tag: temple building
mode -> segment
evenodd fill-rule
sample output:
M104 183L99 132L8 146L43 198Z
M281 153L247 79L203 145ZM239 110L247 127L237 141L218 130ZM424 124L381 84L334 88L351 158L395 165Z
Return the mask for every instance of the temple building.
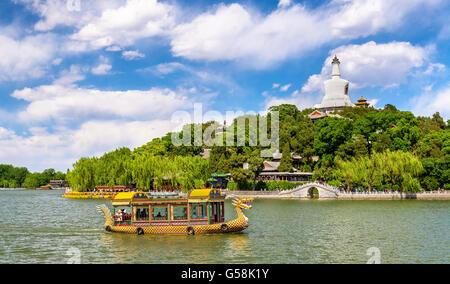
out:
M365 98L361 97L355 104L355 106L363 107L368 108L370 105Z
M313 173L303 172L299 169L302 158L301 156L297 155L293 152L291 153L291 157L293 161L293 167L292 172L279 172L278 170L281 160L283 154L276 150L272 157L272 161L264 161L264 168L257 178L258 181L289 181L293 182L308 181L313 175Z
M328 117L333 117L342 118L342 116L338 114L329 113L325 112L320 112L322 111L315 110L315 111L307 116L314 122L321 119Z
M325 95L322 100L321 104L314 106L322 112L332 112L338 110L342 110L342 108L347 106L351 107L355 105L352 103L348 94L349 86L349 81L345 80L341 78L340 67L340 62L336 55L332 62L332 78L324 82Z

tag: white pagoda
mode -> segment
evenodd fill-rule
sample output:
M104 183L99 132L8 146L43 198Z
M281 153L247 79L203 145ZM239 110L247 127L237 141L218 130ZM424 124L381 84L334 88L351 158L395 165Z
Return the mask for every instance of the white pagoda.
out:
M340 62L336 55L335 56L332 62L332 78L324 82L325 95L322 100L321 104L315 106L315 108L319 109L324 112L332 112L337 110L341 110L344 106L354 106L349 97L348 92L349 85L349 81L345 80L341 78L340 69Z

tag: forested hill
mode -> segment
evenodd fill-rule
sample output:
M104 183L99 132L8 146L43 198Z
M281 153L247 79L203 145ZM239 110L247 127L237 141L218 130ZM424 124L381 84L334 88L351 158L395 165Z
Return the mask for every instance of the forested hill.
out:
M341 185L347 188L359 187L377 189L388 188L408 191L431 190L450 187L449 176L450 129L447 122L437 113L430 117L416 117L410 112L397 110L393 105L387 105L382 109L355 107L349 107L338 113L340 117L327 117L313 123L308 116L314 109L299 110L296 106L286 104L270 108L269 117L273 111L278 111L280 120L280 149L283 154L279 171L292 171L292 160L289 153L294 152L303 158L300 165L300 169L307 172L314 172L314 178L325 180L330 184ZM260 156L261 147L239 146L185 146L175 147L171 141L171 132L164 137L155 139L145 145L133 150L123 148L107 153L101 157L83 158L76 162L72 171L68 172L67 178L73 189L82 190L99 185L123 185L134 184L141 189L159 188L166 186L187 190L205 185L211 173L230 173L235 181L243 187L254 179L262 169L263 160ZM243 135L248 142L248 131L237 133L236 120L229 128L234 129L236 136ZM206 147L211 149L209 159L203 159L200 155ZM209 122L202 125L203 130L215 122ZM249 165L248 170L242 167L246 161ZM186 128L194 129L194 125L187 125Z
M299 110L295 105L281 105L271 108L269 114L274 111L278 111L280 120L280 147L283 154L279 171L292 171L292 161L289 154L293 152L303 157L300 167L301 171L313 171L316 179L322 179L332 184L343 185L347 187L384 188L418 191L420 187L430 190L449 186L449 171L450 133L448 125L438 113L430 117L415 117L411 112L401 111L389 104L383 109L349 107L338 113L342 117L329 117L313 122L307 117L314 109ZM142 189L159 188L163 186L180 187L186 190L205 185L211 173L231 173L234 181L243 186L254 179L262 169L263 160L259 155L261 147L191 146L175 147L171 141L171 132L165 136L156 139L134 150L123 148L106 154L99 158L82 158L74 165L74 169L68 173L68 179L72 187L82 190L101 184L133 184ZM205 148L211 148L209 159L204 159L199 156ZM237 134L236 121L231 127L237 136L244 135L248 142L248 131ZM215 122L209 122L202 125L203 130ZM249 163L248 169L242 168L245 162ZM389 172L397 172L397 176L392 176ZM193 125L187 125L188 128L194 129ZM363 168L353 168L360 164ZM406 162L400 163L400 158Z

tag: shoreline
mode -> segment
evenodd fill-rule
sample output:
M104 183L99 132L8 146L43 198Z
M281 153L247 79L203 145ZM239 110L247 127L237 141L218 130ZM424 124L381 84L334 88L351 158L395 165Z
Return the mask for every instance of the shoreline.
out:
M279 192L274 192L264 191L260 192L254 191L222 191L228 196L236 195L239 196L243 196L243 195L251 197L255 199L265 199L288 200L450 200L450 192L438 193L403 193L405 194L397 193L373 193L369 194L361 193L348 193L340 194L336 197L318 197L320 198L300 197L294 196L290 194L281 195Z
M222 190L228 200L232 195L239 196L248 196L255 199L278 200L450 200L450 192L446 191L442 193L433 192L419 193L377 193L341 193L334 197L323 196L318 198L300 197L290 194L280 194L283 192L265 191L236 191ZM12 190L31 191L35 190L40 191L54 191L65 190L63 189L55 189L51 190L35 189L16 188L14 189L0 189L5 191ZM81 196L74 196L70 198L81 198ZM84 193L85 196L90 193ZM68 198L70 196L62 196ZM90 197L85 199L91 199Z

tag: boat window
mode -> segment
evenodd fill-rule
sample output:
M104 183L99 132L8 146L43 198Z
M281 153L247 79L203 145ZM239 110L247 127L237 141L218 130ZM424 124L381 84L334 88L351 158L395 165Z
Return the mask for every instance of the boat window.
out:
M172 206L173 210L172 217L173 215L173 220L187 220L187 206Z
M207 209L206 204L202 203L200 204L191 204L191 219L203 219L207 218Z
M167 206L152 206L152 220L168 220L168 210Z
M149 218L149 208L147 207L136 207L135 210L135 220L140 221L138 220L143 220L147 221Z

